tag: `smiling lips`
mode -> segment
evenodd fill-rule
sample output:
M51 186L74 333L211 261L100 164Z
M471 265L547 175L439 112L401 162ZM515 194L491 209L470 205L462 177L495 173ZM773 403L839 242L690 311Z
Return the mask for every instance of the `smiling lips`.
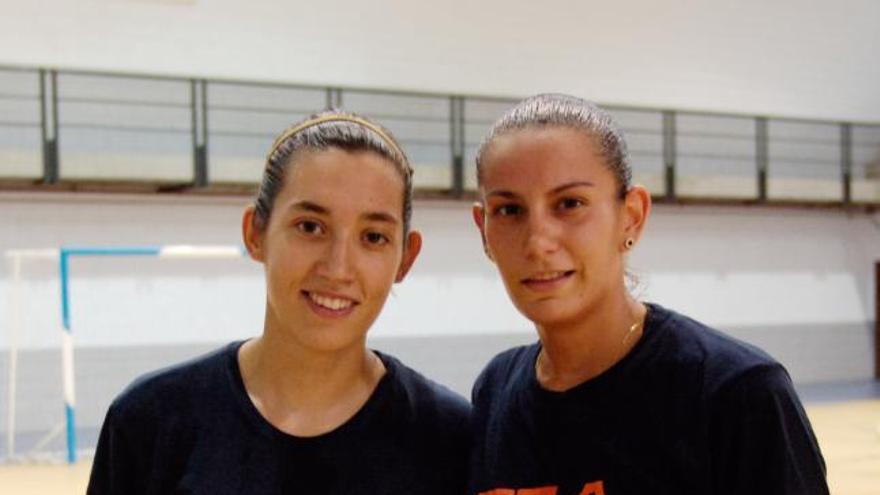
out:
M522 284L531 289L541 291L554 289L561 285L570 277L574 274L574 270L560 270L556 271L546 271L535 274L521 280Z
M310 291L303 291L303 294L314 311L323 316L337 317L344 316L350 313L358 303L354 300L343 296L335 295L322 294Z

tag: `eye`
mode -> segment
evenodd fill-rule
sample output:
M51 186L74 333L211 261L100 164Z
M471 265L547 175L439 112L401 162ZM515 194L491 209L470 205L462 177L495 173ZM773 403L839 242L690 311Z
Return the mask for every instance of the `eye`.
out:
M389 243L390 239L385 235L379 232L369 231L364 234L363 238L366 243L371 245L378 246L384 245Z
M498 216L507 217L519 215L523 212L523 208L521 206L514 204L503 204L498 206L493 209L493 215Z
M581 207L586 205L586 202L580 199L576 198L562 198L557 204L557 210L564 211L573 210Z
M307 235L312 236L320 235L324 233L324 227L318 222L311 220L303 220L295 223L295 228L302 233Z

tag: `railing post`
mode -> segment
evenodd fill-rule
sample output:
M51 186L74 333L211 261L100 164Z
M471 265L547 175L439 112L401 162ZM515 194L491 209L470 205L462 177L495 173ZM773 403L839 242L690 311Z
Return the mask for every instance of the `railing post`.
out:
M841 126L841 166L843 193L843 202L846 206L852 202L852 193L851 189L852 177L852 128L850 123L843 123Z
M671 201L675 200L676 196L675 184L676 180L676 159L677 155L676 144L676 125L675 112L666 110L662 114L663 151L666 199Z
M337 88L327 87L325 90L325 111L333 108L342 108L342 90Z
M756 156L757 182L758 200L763 202L767 200L767 175L769 159L768 144L768 128L767 119L763 117L756 117L755 121L756 137Z
M41 69L39 73L40 85L41 131L42 140L43 184L57 184L60 178L59 167L58 136L58 106L57 83L57 71Z
M465 136L464 129L464 101L463 97L457 96L450 96L450 141L452 161L451 188L452 194L456 197L462 197L464 190L464 157L465 145L464 140Z
M191 106L193 154L193 184L197 187L204 187L208 185L209 179L207 149L207 81L192 79L191 84Z

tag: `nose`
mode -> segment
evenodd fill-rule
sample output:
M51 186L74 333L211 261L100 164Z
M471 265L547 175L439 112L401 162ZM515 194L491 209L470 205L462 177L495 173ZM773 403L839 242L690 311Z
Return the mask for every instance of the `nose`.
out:
M318 264L317 269L318 275L330 281L341 283L350 282L353 278L353 251L349 242L348 236L339 234L332 237L323 256Z
M528 259L540 259L554 252L558 249L558 233L556 228L552 221L540 215L531 214L526 225L525 248L525 252Z

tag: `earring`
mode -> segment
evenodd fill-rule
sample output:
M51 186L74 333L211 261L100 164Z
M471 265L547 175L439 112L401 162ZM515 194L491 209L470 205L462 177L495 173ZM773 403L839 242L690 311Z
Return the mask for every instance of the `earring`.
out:
M624 246L626 250L628 250L632 249L636 241L632 238L627 238L624 243Z

